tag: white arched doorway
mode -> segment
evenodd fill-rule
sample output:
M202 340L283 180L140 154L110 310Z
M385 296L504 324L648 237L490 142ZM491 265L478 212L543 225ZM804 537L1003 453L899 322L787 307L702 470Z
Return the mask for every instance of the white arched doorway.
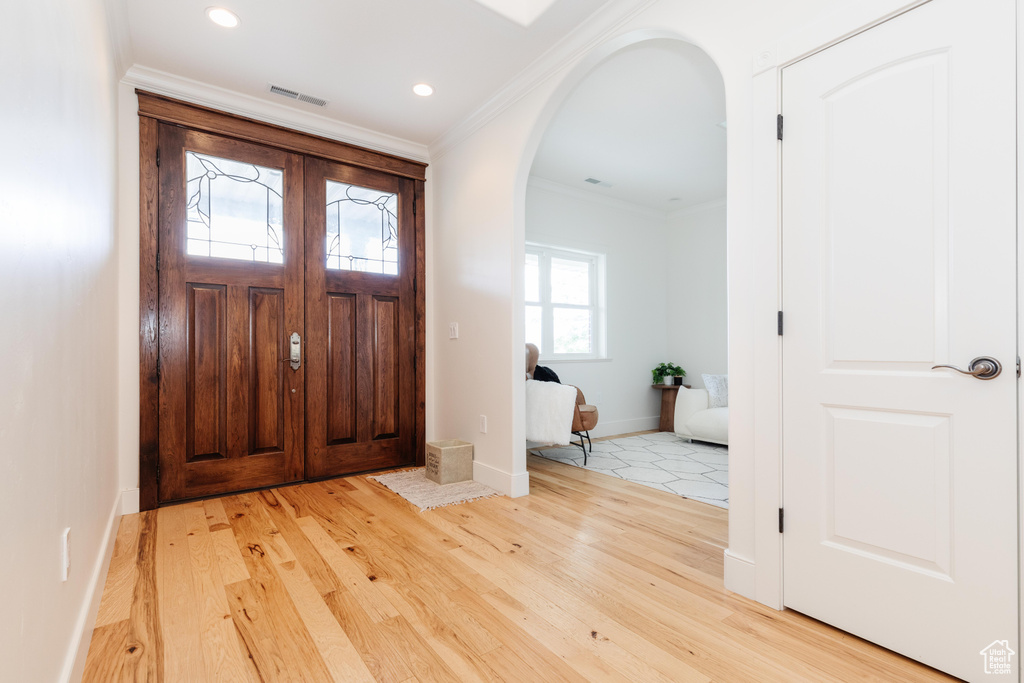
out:
M664 31L635 31L615 39L598 48L572 70L553 93L534 126L517 173L514 205L513 328L516 332L513 352L521 356L522 341L540 341L541 334L526 319L544 320L542 354L565 381L585 388L590 403L598 404L602 417L595 434L605 436L657 428L661 393L650 389L650 369L660 362L673 361L688 369L688 383L700 384L701 373L727 374L727 312L725 262L725 95L721 70L699 46ZM526 298L523 265L529 240L531 262L550 252L571 260L574 254L600 272L602 286L592 289L597 297L579 324L591 334L586 343L572 348L555 348L551 306L537 306L534 294ZM715 225L714 258L687 264L670 261L670 239L688 208L703 210L702 222ZM696 287L680 287L680 278L695 277L713 261L713 286L701 288L714 303L700 307L673 295L677 292L695 293ZM523 434L524 398L519 396L516 433ZM705 354L693 337L697 329L708 339ZM516 470L525 471L525 452L517 452ZM714 308L713 324L698 320ZM699 219L687 215L687 225Z

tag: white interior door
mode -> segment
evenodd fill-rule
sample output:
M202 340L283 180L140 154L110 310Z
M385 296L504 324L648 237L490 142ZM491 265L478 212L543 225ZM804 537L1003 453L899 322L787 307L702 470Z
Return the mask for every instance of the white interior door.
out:
M783 70L783 296L785 317L783 394L784 426L784 605L968 680L986 679L982 649L994 641L1006 641L1018 653L1015 233L1015 3L1011 0L936 0L792 65ZM1002 375L986 381L932 365L953 364L964 368L977 356L991 356L1002 363Z

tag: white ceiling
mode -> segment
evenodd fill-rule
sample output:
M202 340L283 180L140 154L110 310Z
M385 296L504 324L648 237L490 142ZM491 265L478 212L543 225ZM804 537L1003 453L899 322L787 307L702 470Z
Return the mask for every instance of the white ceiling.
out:
M720 73L709 57L700 48L676 41L663 40L641 43L615 54L596 67L570 95L546 131L530 175L578 189L667 212L725 197L726 131L719 124L725 121L724 88ZM583 181L589 177L612 183L613 187L596 187Z
M525 21L531 14L542 11L527 28L472 0L196 0L126 0L133 60L136 64L229 90L304 109L351 124L427 145L483 104L496 91L603 5L608 0L555 0L545 12L539 0L527 3L535 9L518 18ZM224 29L208 21L204 9L217 3L235 12L242 22L237 29ZM284 99L267 92L270 83L330 101L325 109ZM427 99L414 95L410 88L421 81L433 85L436 93Z

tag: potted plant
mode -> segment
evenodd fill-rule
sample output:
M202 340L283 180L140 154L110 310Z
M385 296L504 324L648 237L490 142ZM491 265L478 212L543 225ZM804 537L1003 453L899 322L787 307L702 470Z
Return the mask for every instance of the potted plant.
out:
M686 375L686 371L679 366L673 366L672 364L668 364L673 367L672 374L674 385L678 386L682 386L683 382L683 379Z
M686 374L685 370L673 363L661 363L652 370L652 375L654 384L661 384L670 385L682 383L682 378ZM679 377L678 381L674 378Z

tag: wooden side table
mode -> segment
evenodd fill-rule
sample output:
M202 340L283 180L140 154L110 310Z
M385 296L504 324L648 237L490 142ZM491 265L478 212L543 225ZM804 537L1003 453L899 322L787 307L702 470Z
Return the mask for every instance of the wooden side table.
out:
M689 389L692 385L652 385L652 389L662 390L661 399L661 409L659 427L659 431L670 432L674 432L674 409L679 389L682 387Z

